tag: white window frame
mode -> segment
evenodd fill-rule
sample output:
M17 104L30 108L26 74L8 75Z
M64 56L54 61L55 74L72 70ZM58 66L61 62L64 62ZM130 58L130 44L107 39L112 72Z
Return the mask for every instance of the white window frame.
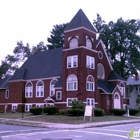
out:
M56 94L56 100L62 100L62 91L57 91ZM60 92L60 99L59 97L58 93L59 94Z
M92 75L88 75L86 81L86 90L89 91L95 91L95 84L94 79ZM91 76L93 80L93 82L88 81L88 77ZM93 89L92 90L92 88L93 88Z
M78 67L78 55L73 55L75 56L68 56L67 59L67 68L74 68Z
M95 99L93 98L87 98L86 101L86 105L93 105L91 106L95 107Z
M33 97L33 85L32 82L30 82L30 81L26 83L25 88L25 98L32 98ZM32 86L30 87L26 87L28 83L32 83L31 84Z
M91 69L95 69L95 58L90 56L86 56L86 67Z
M18 104L12 104L11 112L12 110L12 112L16 112L17 108L18 108Z
M8 99L9 97L9 90L6 90L5 93L5 98Z
M78 38L76 37L74 37L70 39L69 43L69 47L72 48L77 48L78 46Z
M44 82L40 80L36 83L36 97L44 97ZM41 81L43 85L42 86L38 86L39 81L40 83Z
M89 38L87 38L86 41L86 47L92 49L92 40Z
M54 88L56 83L52 85L52 82L55 80L57 81L55 82L59 81L57 79L52 79L50 83L50 97L54 96L55 94L55 88Z
M77 75L72 74L68 76L67 81L67 91L73 91L77 90L78 84L78 80L76 76ZM68 80L71 79L69 78L73 76L77 79L75 80L70 80L72 81Z
M25 112L29 112L30 110L31 107L32 109L32 104L25 104ZM27 111L26 109L27 106Z
M123 97L124 99L126 95L125 94L125 85L122 81L119 85L123 84L123 87L119 86L121 93L121 94ZM138 89L139 89L139 88L138 87Z
M45 104L36 104L36 107L42 107L43 109L44 105Z
M77 98L67 98L67 107L71 107L73 106L69 104L72 104L72 101L75 100L77 101Z

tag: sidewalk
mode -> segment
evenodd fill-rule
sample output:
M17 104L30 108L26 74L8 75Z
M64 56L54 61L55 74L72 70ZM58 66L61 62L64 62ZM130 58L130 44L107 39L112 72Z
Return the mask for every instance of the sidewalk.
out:
M85 123L83 124L68 124L52 123L47 122L31 121L19 119L10 119L0 118L0 123L2 123L14 125L32 126L34 127L49 128L65 129L74 129L83 128L98 127L104 126L117 125L121 124L136 123L140 123L140 117L134 117L137 119L125 120L116 121L100 122Z

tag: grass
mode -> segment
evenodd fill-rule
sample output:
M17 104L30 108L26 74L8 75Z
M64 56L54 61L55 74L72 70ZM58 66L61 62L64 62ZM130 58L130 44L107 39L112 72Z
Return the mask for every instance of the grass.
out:
M78 117L80 118L74 116L58 115L40 115L36 116L31 114L32 113L24 113L23 116L24 118L22 119L27 120L33 121L48 122L58 123L71 124L77 124L86 123L90 123L89 119L91 118L86 117L86 121L83 121L84 117L82 116ZM126 120L135 119L137 118L128 117L120 116L108 115L104 115L106 116L98 117L93 117L92 121L91 122L98 122L111 121ZM0 113L0 118L2 118L17 119L22 118L22 113Z

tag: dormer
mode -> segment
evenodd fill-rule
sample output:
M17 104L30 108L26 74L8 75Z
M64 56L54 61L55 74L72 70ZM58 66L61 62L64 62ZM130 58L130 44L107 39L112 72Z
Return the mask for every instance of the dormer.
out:
M64 43L64 49L68 49L80 47L82 46L83 47L87 47L89 49L93 49L95 48L96 32L96 31L84 13L81 9L80 9L70 22L67 26L64 31L65 36Z

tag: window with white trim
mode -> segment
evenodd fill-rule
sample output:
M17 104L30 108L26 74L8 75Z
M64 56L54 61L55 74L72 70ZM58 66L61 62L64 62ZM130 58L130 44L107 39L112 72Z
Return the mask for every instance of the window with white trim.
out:
M67 91L76 90L77 90L77 77L76 76L72 74L73 75L68 76L67 81Z
M29 98L33 97L33 86L31 82L27 82L25 86L25 98Z
M55 88L54 87L56 83L58 80L56 79L52 79L50 83L50 96L52 97L55 93Z
M95 58L90 56L86 56L86 67L88 68L95 69Z
M67 59L67 68L71 68L78 67L78 56L76 55L72 56L68 56Z
M18 108L18 104L12 104L12 109L11 110L12 112L16 112L17 108Z
M43 109L44 105L45 104L36 104L36 107L42 107Z
M72 107L72 101L77 101L77 98L67 98L67 107Z
M31 107L32 109L32 104L25 104L25 112L29 112L30 110Z
M98 66L98 78L104 79L105 77L105 73L104 66L103 65L99 63Z
M125 87L124 83L121 82L119 86L121 93L123 96L124 99L125 97Z
M93 105L91 106L95 107L95 99L93 98L87 98L86 101L86 105Z
M57 91L56 94L56 100L62 100L62 91Z
M94 80L93 76L89 75L87 78L86 83L86 87L87 91L94 91L95 87L94 89L95 84L94 86Z
M75 37L71 39L69 43L69 47L72 48L78 47L78 39Z
M36 97L44 97L44 85L43 81L38 81L36 85Z
M90 38L87 38L86 41L86 47L92 49L92 42Z
M9 90L6 90L5 93L5 97L6 99L9 98Z
M107 100L107 105L110 105L110 100Z

